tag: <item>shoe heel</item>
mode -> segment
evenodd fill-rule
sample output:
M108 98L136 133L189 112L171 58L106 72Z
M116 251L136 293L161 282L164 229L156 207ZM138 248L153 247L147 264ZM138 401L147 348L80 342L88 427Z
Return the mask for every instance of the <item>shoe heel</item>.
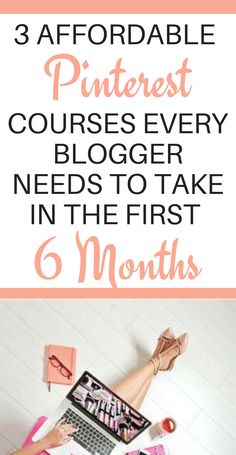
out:
M189 341L189 337L188 333L185 333L181 335L180 336L177 340L178 340L179 350L180 350L180 354L183 354L187 349Z

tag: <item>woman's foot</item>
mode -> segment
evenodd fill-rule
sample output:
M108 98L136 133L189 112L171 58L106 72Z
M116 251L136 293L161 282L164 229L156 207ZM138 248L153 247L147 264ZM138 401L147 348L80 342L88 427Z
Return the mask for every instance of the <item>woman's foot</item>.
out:
M153 354L153 357L156 357L162 352L169 348L175 340L175 336L173 331L171 328L167 328L160 334L156 348Z
M153 364L154 370L154 376L159 371L164 371L171 370L177 357L185 352L187 348L188 344L189 337L187 333L186 333L178 337L172 345L167 349L159 354L155 354L150 360Z

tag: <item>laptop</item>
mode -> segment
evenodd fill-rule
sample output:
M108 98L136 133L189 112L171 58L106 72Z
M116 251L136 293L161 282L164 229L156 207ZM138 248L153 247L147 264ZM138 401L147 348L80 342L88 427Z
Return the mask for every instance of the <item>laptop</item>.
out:
M122 399L95 377L86 370L66 397L35 435L33 440L36 441L45 436L47 432L51 430L56 423L61 420L71 424L79 430L72 435L73 439L65 445L60 447L47 450L50 455L69 455L73 454L86 455L110 455L115 449L119 443L129 444L139 435L151 425L150 421Z

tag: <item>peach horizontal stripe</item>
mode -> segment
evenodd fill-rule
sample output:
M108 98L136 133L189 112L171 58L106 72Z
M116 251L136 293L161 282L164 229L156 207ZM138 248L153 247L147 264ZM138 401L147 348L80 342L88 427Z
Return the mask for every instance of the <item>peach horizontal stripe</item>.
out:
M84 13L89 14L107 14L112 13L116 14L121 13L130 14L151 14L155 13L164 14L181 14L185 13L194 14L199 14L203 13L208 14L229 14L236 13L236 2L232 0L146 0L141 1L125 0L66 0L0 0L0 13L9 14L17 13L18 14L53 14L57 13L66 14Z
M132 299L154 299L158 298L183 299L224 299L222 298L232 299L236 299L236 288L174 288L170 289L162 288L120 288L116 289L110 288L93 288L91 289L85 288L13 288L0 288L0 298L3 299L53 299L81 299L85 298L100 299L112 298L117 299Z

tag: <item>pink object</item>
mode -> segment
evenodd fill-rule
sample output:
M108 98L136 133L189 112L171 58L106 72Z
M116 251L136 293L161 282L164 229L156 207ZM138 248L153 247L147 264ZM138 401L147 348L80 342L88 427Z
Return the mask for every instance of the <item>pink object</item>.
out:
M32 439L35 434L47 419L47 417L43 416L41 416L37 421L29 434L26 438L22 447L23 448L29 446L31 443L32 445ZM48 455L48 453L44 451L37 455Z
M167 455L167 453L165 447L162 445L157 445L155 446L139 450L129 452L124 455L138 455L141 453L145 454L146 455Z
M48 345L46 350L47 354L47 372L46 381L49 385L49 392L50 390L50 384L56 383L57 384L72 385L75 379L76 357L76 349L72 347L57 345Z

